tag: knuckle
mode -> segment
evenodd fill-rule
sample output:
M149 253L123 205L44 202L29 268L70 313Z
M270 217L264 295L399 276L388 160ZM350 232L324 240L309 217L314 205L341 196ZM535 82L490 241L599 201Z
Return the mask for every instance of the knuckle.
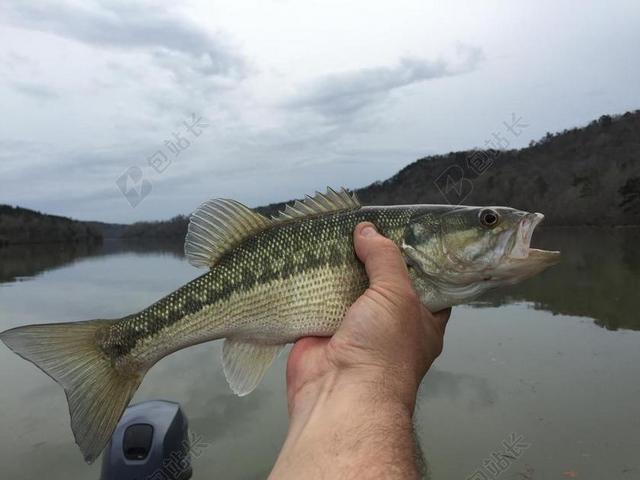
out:
M401 314L404 305L402 298L394 288L393 285L381 283L370 285L368 290L373 301L389 313L395 316Z
M399 293L402 300L408 306L412 308L418 308L421 304L418 296L415 290L409 287L410 288L403 288Z
M373 292L396 310L398 314L414 316L420 316L422 305L417 294L413 288L409 287L399 287L395 282L380 282L368 288Z
M395 243L391 240L385 237L381 237L378 241L378 249L383 253L387 255L394 255L399 254L399 249Z

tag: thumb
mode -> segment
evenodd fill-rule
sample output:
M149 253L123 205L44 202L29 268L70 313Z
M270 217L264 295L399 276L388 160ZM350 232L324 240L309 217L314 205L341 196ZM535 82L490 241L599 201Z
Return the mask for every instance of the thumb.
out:
M368 222L364 222L357 225L354 232L354 245L357 256L364 264L371 286L380 286L395 291L405 291L412 288L408 275L407 267L399 249L394 242L378 233L374 225Z

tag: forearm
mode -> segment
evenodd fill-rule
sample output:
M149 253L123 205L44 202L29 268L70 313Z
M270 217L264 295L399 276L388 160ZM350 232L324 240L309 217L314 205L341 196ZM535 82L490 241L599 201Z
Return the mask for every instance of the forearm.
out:
M413 403L397 398L379 382L355 382L333 376L322 380L320 385L309 385L296 394L296 401L292 411L290 427L285 443L271 474L271 479L302 478L369 478L404 479L419 478L419 451L414 438L412 422Z

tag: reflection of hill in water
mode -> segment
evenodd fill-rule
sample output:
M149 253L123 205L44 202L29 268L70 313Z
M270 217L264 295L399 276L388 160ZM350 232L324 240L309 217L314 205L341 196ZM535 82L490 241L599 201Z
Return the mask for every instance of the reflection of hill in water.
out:
M496 306L517 301L532 302L536 308L568 315L592 317L597 325L611 330L624 329L640 330L639 296L640 290L640 228L550 228L541 230L534 235L533 245L542 248L562 250L562 262L538 277L516 286L487 293L477 307L488 304Z
M591 317L600 326L613 330L621 328L640 330L640 316L638 312L640 287L640 228L544 228L535 234L533 243L536 247L562 250L562 262L540 276L519 285L490 292L480 302L473 304L478 307L489 305L494 306L521 301L532 302L536 308L562 314ZM0 283L14 281L22 277L31 277L41 272L59 267L83 258L125 253L134 253L140 255L164 253L179 257L183 255L182 241L108 240L101 244L64 245L57 244L18 246L0 248Z
M16 281L21 278L34 276L42 272L63 266L84 258L131 252L139 255L165 253L176 256L183 256L183 243L148 240L142 242L135 240L106 240L102 243L87 243L69 244L61 243L17 245L0 248L0 283Z

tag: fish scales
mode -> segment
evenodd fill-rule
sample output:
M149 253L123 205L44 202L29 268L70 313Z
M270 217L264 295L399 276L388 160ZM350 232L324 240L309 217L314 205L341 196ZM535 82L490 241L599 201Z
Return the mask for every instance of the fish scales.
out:
M100 345L111 360L125 368L153 363L167 354L190 345L224 337L253 338L265 343L288 343L302 336L331 334L337 328L347 308L366 289L368 282L363 268L354 253L352 241L353 229L360 221L369 221L377 225L381 232L400 244L402 233L415 209L408 207L366 208L356 211L350 211L294 220L276 225L251 237L225 255L207 272L141 312L124 318L100 334Z

